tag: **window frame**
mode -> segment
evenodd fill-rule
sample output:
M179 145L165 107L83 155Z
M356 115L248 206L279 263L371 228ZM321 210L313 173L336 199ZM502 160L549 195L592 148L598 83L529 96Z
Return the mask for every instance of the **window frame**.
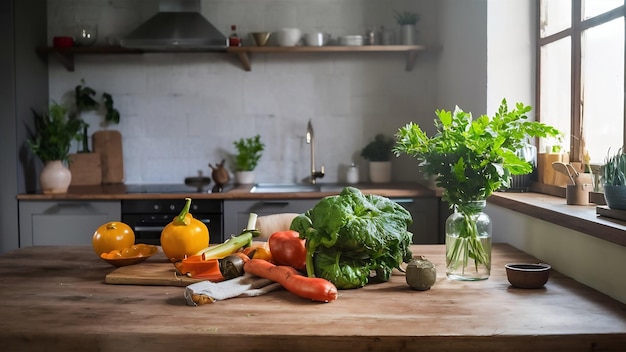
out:
M588 29L624 16L624 30L626 34L626 20L624 4L612 10L587 19L582 20L582 10L583 0L572 0L571 26L565 29L542 38L541 33L541 2L550 0L536 0L536 63L535 80L536 84L535 107L537 121L541 121L541 48L546 45L568 37L571 37L571 76L570 109L571 113L570 120L571 130L569 156L571 162L582 162L584 151L581 146L582 136L582 124L583 120L582 111L582 67L582 33ZM626 99L624 99L624 121L622 135L624 147L626 145ZM624 92L626 92L626 59L624 63L625 72L624 85ZM626 41L624 47L626 57Z

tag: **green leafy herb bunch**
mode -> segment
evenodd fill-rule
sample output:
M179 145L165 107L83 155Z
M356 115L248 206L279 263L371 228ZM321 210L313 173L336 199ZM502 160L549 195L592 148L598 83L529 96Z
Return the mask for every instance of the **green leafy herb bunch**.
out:
M405 153L416 158L427 176L436 176L436 185L444 189L442 199L452 204L466 204L471 201L484 200L496 190L509 187L512 175L529 174L532 170L532 165L518 155L517 151L523 147L529 137L556 137L560 132L554 127L535 121L529 121L527 115L532 108L519 102L510 111L504 98L493 118L486 115L473 119L471 113L463 111L457 106L454 111L437 110L435 122L437 133L430 138L417 124L411 122L398 130L396 136L397 142L393 149L396 156Z

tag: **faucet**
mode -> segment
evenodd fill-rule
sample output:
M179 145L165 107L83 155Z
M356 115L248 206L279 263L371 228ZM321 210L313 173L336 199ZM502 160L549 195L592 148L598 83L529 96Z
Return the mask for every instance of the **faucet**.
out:
M308 121L306 136L306 144L310 144L311 164L311 171L310 180L311 184L315 184L317 178L324 178L324 167L322 164L320 172L316 170L315 161L315 148L314 133L312 125L311 120Z

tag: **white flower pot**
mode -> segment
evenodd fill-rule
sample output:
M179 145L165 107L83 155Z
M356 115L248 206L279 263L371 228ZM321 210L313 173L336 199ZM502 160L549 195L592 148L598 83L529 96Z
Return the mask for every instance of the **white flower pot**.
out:
M391 180L391 161L369 161L369 171L370 181L373 183L389 183Z
M45 162L45 165L40 174L39 179L43 194L57 194L66 193L71 182L71 173L67 166L59 160Z
M237 171L235 174L235 179L236 183L241 185L254 184L255 182L255 175L254 171Z

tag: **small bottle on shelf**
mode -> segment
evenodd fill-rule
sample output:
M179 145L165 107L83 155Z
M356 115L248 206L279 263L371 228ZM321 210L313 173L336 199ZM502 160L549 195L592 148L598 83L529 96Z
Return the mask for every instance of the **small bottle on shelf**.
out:
M347 183L352 184L356 184L359 182L359 178L358 169L355 163L352 163L347 172L346 179Z
M231 33L228 39L229 42L229 46L241 46L241 42L240 38L237 33L237 26L235 25L231 25Z

